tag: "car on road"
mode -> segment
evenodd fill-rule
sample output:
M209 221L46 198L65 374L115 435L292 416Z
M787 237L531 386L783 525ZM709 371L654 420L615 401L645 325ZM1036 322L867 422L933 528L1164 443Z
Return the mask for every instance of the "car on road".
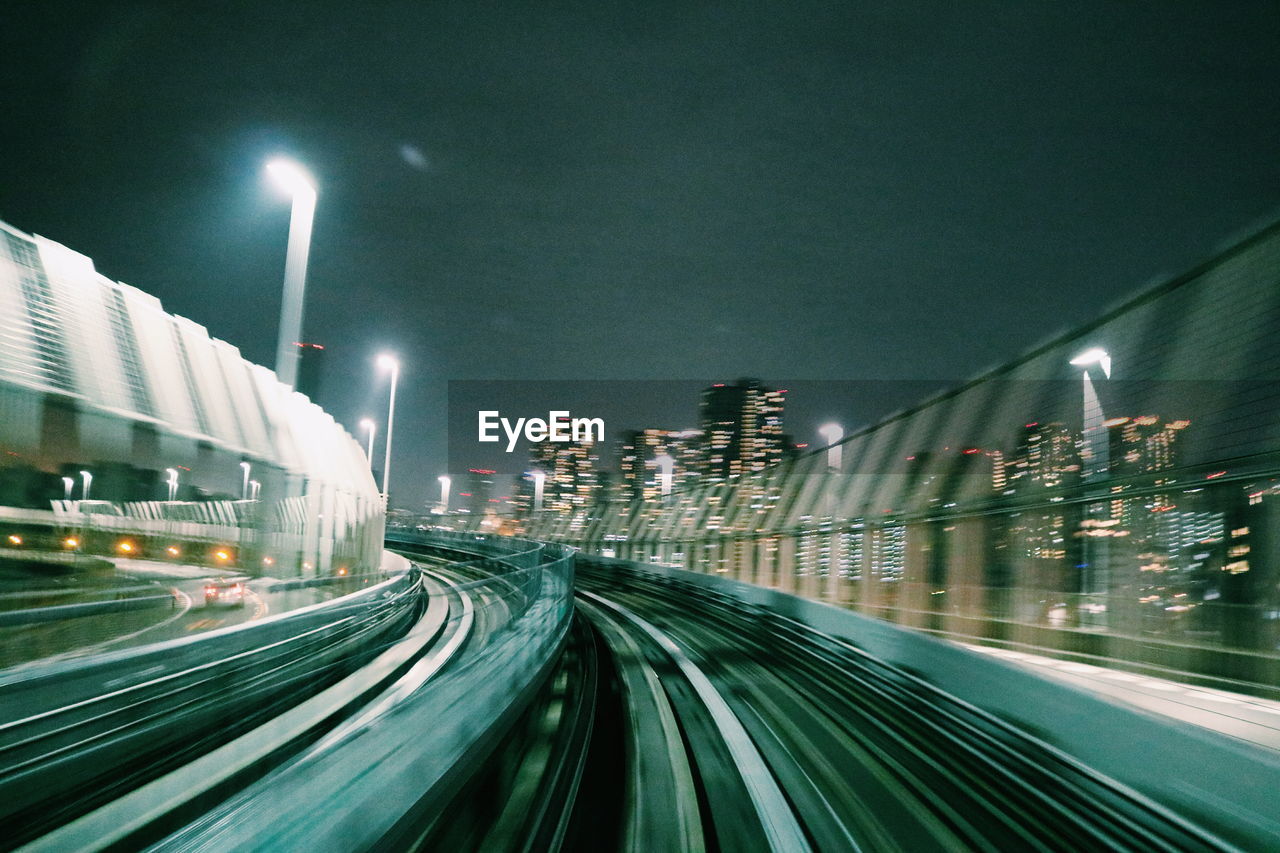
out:
M204 601L205 607L211 607L215 605L241 607L245 606L245 598L247 587L243 578L215 578L207 581L204 585Z

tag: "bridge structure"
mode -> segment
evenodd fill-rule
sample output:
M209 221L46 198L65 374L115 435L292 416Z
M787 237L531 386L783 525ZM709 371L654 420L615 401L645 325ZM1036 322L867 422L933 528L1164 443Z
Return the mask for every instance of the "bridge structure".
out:
M379 564L385 507L360 444L319 407L194 322L165 312L154 297L97 273L90 259L47 238L29 235L0 223L0 528L0 547L8 536L72 555L121 555L202 562L275 575L327 576L333 568L366 571Z
M1277 359L1270 345L1280 324L1280 229L1268 229L1007 365L850 436L842 444L762 472L667 498L529 518L520 537L388 526L360 447L318 408L138 292L96 276L86 258L7 228L0 264L0 413L4 446L5 578L26 578L0 598L0 653L30 632L99 620L128 625L78 647L70 627L0 674L0 845L27 850L563 850L1270 849L1280 845L1276 652ZM240 615L195 600L213 569L239 572L252 607ZM171 494L166 467L190 493Z

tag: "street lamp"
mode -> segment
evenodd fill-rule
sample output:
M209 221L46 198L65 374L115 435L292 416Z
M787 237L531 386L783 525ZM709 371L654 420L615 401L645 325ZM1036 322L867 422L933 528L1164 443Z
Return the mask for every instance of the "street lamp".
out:
M167 483L168 487L168 501L173 503L176 499L176 495L178 486L178 481L179 475L177 470L173 468L165 468L168 475Z
M399 366L398 360L387 354L382 354L377 359L377 365L379 369L391 371L391 381L388 414L388 424L386 438L382 489L385 500L389 506L389 477L391 466L392 440L394 414Z
M1111 369L1111 358L1107 352L1101 348L1095 347L1087 350L1078 355L1069 362L1074 366L1087 366L1095 363L1099 364L1106 378L1110 379Z
M242 470L242 495L241 500L248 500L249 488L251 465L246 460L239 463Z
M842 469L842 447L839 443L843 437L844 433L843 427L834 423L828 423L818 429L818 433L825 439L827 446L827 462L828 468L838 471Z
M1105 423L1105 416L1096 390L1090 376L1089 367L1095 364L1099 366L1105 378L1110 379L1112 360L1106 351L1098 347L1093 347L1081 353L1069 361L1072 366L1082 367L1083 399L1083 422L1082 426L1085 446L1088 450L1090 458L1090 468L1082 473L1085 480L1108 476L1109 471L1109 440Z
M451 484L451 478L447 475L442 475L437 478L440 484L441 492L440 504L442 512L447 512L448 508Z
M81 470L80 473L82 480L82 500L86 501L89 500L91 484L94 476L87 470Z
M259 500L260 489L261 485L259 481L255 480L250 480L250 500L255 501Z
M294 344L302 339L302 328L307 261L317 196L314 182L304 169L293 161L277 158L266 164L266 171L276 184L292 196L292 206L277 345L276 372L278 380L292 388L296 385L298 365L298 348Z
M534 470L532 474L534 482L534 501L533 510L537 512L541 511L543 507L544 495L544 489L546 476L545 472L538 470Z
M62 480L64 487L64 500L68 501L72 501L74 482L74 478L69 476L62 476Z
M1079 354L1069 362L1072 366L1081 367L1083 391L1082 436L1089 455L1089 468L1081 473L1085 482L1109 477L1109 434L1100 400L1090 376L1089 367L1095 364L1099 366L1105 378L1110 379L1112 362L1108 353L1103 348L1093 347ZM1106 587L1109 565L1109 543L1087 536L1084 541L1085 550L1080 581L1081 591L1086 595L1092 595L1096 586ZM1107 515L1108 505L1103 501L1085 503L1085 516L1098 517ZM1097 496L1101 497L1105 492L1099 489Z
M372 466L372 455L377 424L372 419L366 417L360 421L359 426L367 432L367 456L370 466Z
M668 454L660 454L654 457L654 464L658 466L659 470L659 481L660 493L664 501L668 498L672 490L674 465L675 463L674 459Z

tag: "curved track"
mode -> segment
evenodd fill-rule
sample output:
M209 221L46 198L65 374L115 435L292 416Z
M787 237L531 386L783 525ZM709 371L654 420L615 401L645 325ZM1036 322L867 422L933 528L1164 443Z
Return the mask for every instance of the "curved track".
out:
M662 706L664 693L679 729L690 774L650 769L648 779L666 800L662 808L683 831L662 841L663 848L875 850L975 849L1078 850L1082 849L1219 850L1227 845L1132 791L1080 765L1046 745L851 646L786 619L689 586L616 570L579 572L580 606L620 661L641 670L625 688L637 722ZM744 729L783 801L759 793L761 764L734 748ZM634 723L631 753L642 763L659 735ZM682 766L669 721L661 738L672 767ZM715 710L721 704L733 711L728 724ZM802 834L782 834L789 819ZM633 827L649 823L634 814ZM698 821L690 814L696 798ZM691 775L697 797L687 788Z
M740 851L871 850L1230 850L1217 838L1034 738L845 642L778 615L698 587L632 569L580 562L574 615L568 608L572 570L562 552L493 550L463 538L410 546L419 568L362 595L202 638L52 667L47 681L5 686L0 701L11 703L0 724L0 826L7 846L29 842L29 849L256 849Z

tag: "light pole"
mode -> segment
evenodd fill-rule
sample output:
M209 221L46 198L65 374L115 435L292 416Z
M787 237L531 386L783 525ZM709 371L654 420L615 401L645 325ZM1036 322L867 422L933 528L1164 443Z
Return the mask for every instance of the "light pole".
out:
M377 425L372 419L366 417L361 420L359 426L367 432L367 457L371 467L373 463L373 451L375 436Z
M89 500L91 484L94 476L87 470L81 470L80 473L82 480L82 500L86 501Z
M391 464L393 425L399 366L398 361L390 355L385 354L378 356L377 365L380 369L391 371L391 381L388 414L388 422L386 438L382 489L385 501L389 507L389 479Z
M440 484L441 492L440 504L442 513L447 513L448 509L451 484L451 478L447 475L442 475L437 478Z
M294 343L301 341L307 261L317 196L314 183L305 170L293 161L278 158L269 162L265 168L276 184L292 196L292 206L277 345L276 372L278 380L292 388L296 385L298 364L298 349Z
M534 512L539 512L543 509L545 480L546 476L545 472L536 469L532 474L534 482L534 501L533 508Z
M843 427L834 423L828 423L818 429L819 434L825 439L827 447L827 467L839 472L842 467L842 447L839 443L843 437L844 433Z
M250 480L250 500L255 501L259 500L260 489L261 485L259 481L255 480Z
M1081 473L1085 482L1103 480L1109 477L1109 436L1101 403L1089 373L1089 367L1095 364L1099 366L1105 378L1110 379L1112 359L1104 349L1094 346L1071 359L1070 365L1082 368L1083 442L1089 453L1089 468ZM1095 586L1106 586L1110 580L1104 572L1109 572L1109 550L1107 541L1091 535L1095 530L1084 530L1085 552L1080 580L1082 593L1092 596ZM1085 514L1093 518L1107 514L1108 505L1104 500L1085 504ZM1098 608L1093 608L1085 621L1100 623ZM1098 497L1106 495L1103 489Z
M62 480L64 487L64 499L68 502L72 500L74 484L74 478L69 476L63 476Z
M1105 425L1105 418L1099 398L1090 377L1088 367L1094 364L1099 365L1105 378L1110 379L1112 359L1105 350L1094 346L1069 361L1072 366L1082 367L1083 397L1083 434L1090 457L1090 469L1084 472L1084 480L1104 478L1109 474L1109 439Z
M178 486L178 479L179 475L177 470L173 468L165 469L168 476L167 482L168 490L168 501L173 503L176 499L176 495Z
M241 500L248 500L249 494L249 488L251 465L245 461L238 463L242 469L243 476L242 481L242 495Z
M658 466L659 470L659 485L661 498L665 502L671 494L673 481L674 460L669 454L660 454L654 457L654 464Z

